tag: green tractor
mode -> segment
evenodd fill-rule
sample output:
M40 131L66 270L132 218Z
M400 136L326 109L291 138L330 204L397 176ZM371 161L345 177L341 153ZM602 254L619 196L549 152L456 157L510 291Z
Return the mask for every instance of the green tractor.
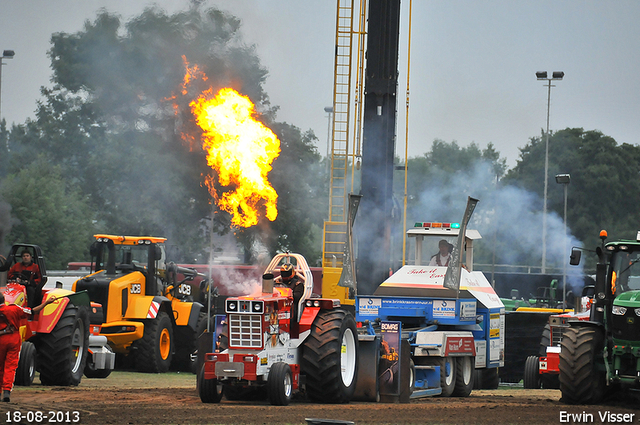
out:
M608 234L604 230L599 234L603 245L595 250L597 257L595 295L589 320L570 322L562 337L559 368L560 372L559 378L563 401L572 404L596 404L606 395L614 390L640 389L640 231L635 240L623 240L605 243ZM570 264L576 265L580 263L581 250L574 248L571 254Z

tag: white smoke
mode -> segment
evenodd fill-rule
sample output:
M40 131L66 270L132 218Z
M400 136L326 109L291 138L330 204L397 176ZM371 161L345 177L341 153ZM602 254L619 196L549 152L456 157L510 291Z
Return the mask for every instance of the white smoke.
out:
M418 196L419 204L412 208L413 214L410 223L424 221L456 222L461 220L468 196L480 199L467 228L478 230L484 239L476 245L476 263L479 256L478 249L484 250L484 259L493 257L485 254L495 248L496 264L513 265L529 265L532 271L540 272L542 260L542 245L543 201L539 195L511 185L504 185L496 181L490 163L480 162L471 169L457 172L444 181L431 186ZM564 221L556 212L548 209L547 213L546 252L546 269L561 273L562 268L568 263L572 246L584 245L572 235L568 225L566 247L564 236ZM582 286L581 271L571 266L567 266L568 284L572 283L573 277L577 277L577 285ZM555 189L553 184L549 190Z

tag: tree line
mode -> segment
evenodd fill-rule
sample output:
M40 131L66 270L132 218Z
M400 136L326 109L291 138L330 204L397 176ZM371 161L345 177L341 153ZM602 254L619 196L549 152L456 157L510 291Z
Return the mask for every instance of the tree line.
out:
M53 33L49 53L53 72L50 87L44 87L34 118L8 128L3 120L0 124L0 246L5 252L14 241L42 245L51 269L65 268L69 261L89 260L88 249L94 233L165 236L177 262L207 262L211 231L218 236L232 233L249 263L261 252L295 251L304 254L313 266L321 259L323 222L328 215L328 161L319 154L315 133L277 120L277 107L271 104L263 86L268 74L252 46L242 41L240 19L216 8L205 9L194 3L189 9L171 15L152 7L127 22L103 10L78 33ZM464 148L456 142L434 141L426 154L408 159L407 221L459 221L468 195L481 199L472 223L484 234L476 259L483 262L540 263L540 217L544 172L544 133L527 141L514 167L508 170L505 160L490 142L484 149L474 143ZM278 218L247 229L231 228L228 215L215 209L202 177L211 174L204 152L186 146L180 132L193 128L193 118L187 115L188 97L178 99L178 115L172 101L184 77L184 58L201 66L213 88L230 86L252 99L262 120L281 141L281 153L268 177L278 195ZM563 214L563 193L552 178L557 173L570 173L567 223L574 241L592 249L598 242L598 231L605 227L612 237L634 237L636 230L633 206L639 204L638 178L640 153L638 146L619 143L598 131L575 128L554 132L549 139L549 210L557 218ZM404 176L396 170L395 187L397 244L402 243ZM558 229L553 226L548 244L559 245ZM214 249L222 249L216 235Z

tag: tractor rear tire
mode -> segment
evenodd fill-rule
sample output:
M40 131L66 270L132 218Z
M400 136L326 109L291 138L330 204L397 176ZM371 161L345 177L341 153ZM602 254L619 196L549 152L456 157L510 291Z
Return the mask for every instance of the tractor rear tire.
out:
M605 396L606 376L603 357L604 339L603 330L593 327L582 326L580 327L570 327L566 329L561 342L560 362L559 366L560 372L560 389L562 393L562 401L569 404L596 404Z
M89 324L89 313L87 308L83 306L78 307L69 303L62 314L53 330L47 334L40 334L37 349L37 363L42 385L76 386L80 383L88 356Z
M341 309L320 311L316 317L311 327L311 332L303 344L301 370L306 376L306 388L309 398L314 401L326 403L345 403L350 401L355 391L358 365L358 341L355 320L351 314Z
M547 349L551 344L550 337L551 339L551 330L550 325L551 324L547 323L544 328L539 345L539 351L538 356L543 357L547 355Z
M528 356L525 362L525 366L523 380L523 384L525 389L539 389L541 383L539 371L539 360L538 356Z
M135 365L137 370L141 372L156 373L163 373L168 371L172 360L174 346L173 331L171 320L166 312L160 312L156 318L144 321L144 333L142 338L134 342L135 350Z
M212 379L206 380L204 377L204 364L197 377L197 383L198 393L200 398L203 403L219 403L222 397L222 387L218 383L217 379Z
M29 386L32 384L35 377L36 369L36 349L34 344L29 341L24 341L22 344L20 354L19 361L15 376L15 385L22 386Z
M474 389L498 389L500 380L498 368L481 368L475 370L474 385Z
M267 384L267 391L269 400L272 405L285 406L289 404L291 400L293 392L293 382L291 368L287 363L281 362L276 362L271 366L268 377Z
M455 386L452 395L456 397L465 397L469 396L473 389L474 378L475 374L475 364L474 357L470 356L456 357L456 377Z

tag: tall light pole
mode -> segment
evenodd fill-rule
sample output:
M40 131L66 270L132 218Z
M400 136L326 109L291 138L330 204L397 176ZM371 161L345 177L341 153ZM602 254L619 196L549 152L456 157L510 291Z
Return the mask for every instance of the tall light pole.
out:
M557 174L555 177L557 183L564 185L564 248L563 252L566 253L567 251L567 201L568 186L570 182L570 174ZM566 307L566 289L567 261L563 259L563 309L567 308Z
M565 72L559 71L554 71L551 78L548 78L548 73L545 71L541 72L536 72L536 76L538 80L546 80L548 89L547 115L546 128L545 160L544 179L543 214L542 251L542 260L541 273L546 273L546 240L547 204L548 182L548 160L549 138L549 127L550 105L550 99L551 87L556 87L550 83L553 80L562 80Z
M1 96L2 66L6 64L3 61L3 59L12 59L16 53L12 50L4 50L1 57L0 58L0 123L2 122L1 109ZM9 150L9 140L7 137L6 146L8 152Z

